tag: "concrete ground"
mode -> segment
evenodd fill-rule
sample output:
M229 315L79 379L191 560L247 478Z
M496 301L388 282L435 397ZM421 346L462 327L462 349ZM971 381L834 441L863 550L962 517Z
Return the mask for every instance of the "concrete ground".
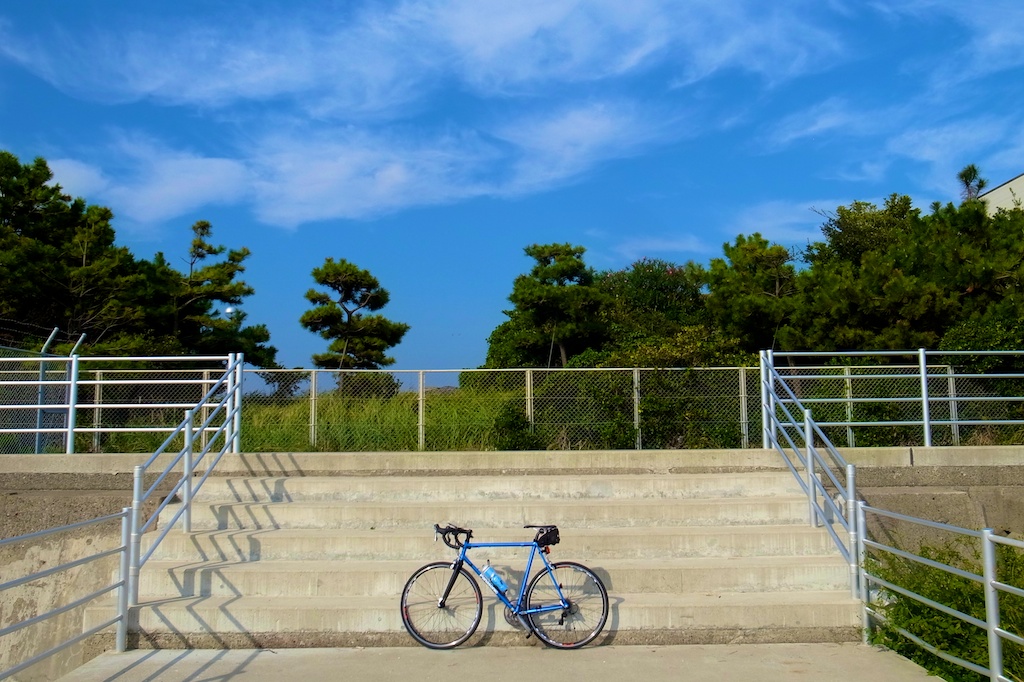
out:
M270 650L137 650L122 654L106 653L64 677L59 682L274 682L285 680L353 679L362 682L413 680L420 682L449 682L454 679L483 680L577 679L599 682L639 679L649 682L728 680L756 680L760 682L819 681L860 679L892 682L933 681L922 668L892 652L860 644L749 644L743 645L635 646L600 646L565 652L534 646L512 647L470 647L446 652L418 648L292 649Z

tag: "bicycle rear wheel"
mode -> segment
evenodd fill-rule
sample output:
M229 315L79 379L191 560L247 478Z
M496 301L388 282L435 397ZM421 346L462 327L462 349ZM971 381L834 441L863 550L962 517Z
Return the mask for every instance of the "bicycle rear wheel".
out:
M456 647L470 638L478 627L482 614L482 598L478 584L463 567L454 576L454 581L443 606L439 606L440 600L453 576L452 564L437 561L417 569L406 583L401 596L401 611L403 623L411 636L424 646L435 649L446 649Z
M583 565L571 562L559 562L551 565L551 571L542 571L534 577L528 589L527 598L528 607L532 609L560 602L559 590L568 602L568 607L561 609L529 615L532 628L539 639L549 646L562 649L574 649L579 648L594 640L602 630L608 617L608 597L603 583L593 571Z

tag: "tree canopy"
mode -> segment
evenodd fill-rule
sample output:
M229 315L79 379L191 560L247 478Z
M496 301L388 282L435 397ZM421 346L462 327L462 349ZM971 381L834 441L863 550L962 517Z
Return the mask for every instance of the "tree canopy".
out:
M343 259L337 261L328 257L322 266L313 269L312 276L317 284L328 289L331 293L310 289L305 296L315 306L300 317L301 325L331 342L326 353L314 355L313 362L317 367L339 369L374 369L394 364L394 358L386 356L386 351L399 343L410 326L392 321L380 315L371 314L383 308L390 300L390 295L370 273Z
M126 247L116 245L112 210L65 194L43 158L24 165L12 154L0 151L0 317L44 327L58 327L75 336L85 334L84 351L97 355L223 354L244 351L248 362L261 367L274 367L276 350L268 344L270 334L264 325L246 326L244 313L221 314L220 307L237 306L255 292L240 278L249 249L232 249L221 259L226 247L211 245L212 226L204 220L192 226L193 239L185 260L188 272L180 272L159 252L150 260L136 258ZM32 343L30 338L11 338L14 343Z
M758 233L736 236L708 266L642 259L625 270L595 273L584 281L546 277L548 267L556 274L582 267L583 248L564 245L530 246L526 252L539 260L533 271L514 280L512 301L517 306L491 336L487 367L545 366L540 346L555 324L565 324L562 338L573 343L561 363L578 366L687 366L750 363L760 349L792 350L969 349L1024 349L1024 211L1019 207L990 214L979 195L986 182L972 164L958 174L962 187L962 203L936 204L924 215L907 195L891 194L881 207L861 200L823 214L822 239L800 251L771 243ZM562 304L555 294L581 284L597 290L585 307ZM580 313L570 319L569 309Z

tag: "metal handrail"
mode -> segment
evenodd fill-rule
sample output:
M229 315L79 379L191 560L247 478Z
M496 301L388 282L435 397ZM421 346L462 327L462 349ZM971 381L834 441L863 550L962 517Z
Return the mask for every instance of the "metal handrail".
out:
M1024 597L1024 588L997 581L995 546L999 544L1024 550L1024 542L995 535L990 528L978 531L871 507L857 497L853 465L846 465L848 471L846 496L850 530L854 593L861 601L866 640L873 621L884 621L885 616L873 606L873 588L880 588L900 597L913 600L986 631L988 642L988 666L982 666L944 651L902 627L894 627L896 631L924 650L947 661L995 681L1010 681L1004 674L1002 651L1003 639L1024 646L1024 636L1002 628L999 606L999 592ZM764 442L779 451L809 498L812 524L823 509L814 498L826 489L815 474L817 464L828 473L832 485L843 494L843 488L814 445L814 437L819 438L836 465L845 462L820 428L824 423L815 423L810 411L788 386L786 379L807 378L800 375L783 376L775 370L772 352L761 353L762 401ZM865 560L868 549L893 555L918 564L980 583L984 592L986 616L983 620L931 599L870 573ZM961 535L981 542L982 575L867 538L867 514ZM805 481L792 463L793 458L807 466L808 477ZM794 419L790 405L804 410L804 425ZM842 544L830 524L824 524L844 557ZM927 426L945 422L930 419L926 409L921 423ZM806 454L802 454L795 440L802 432ZM813 353L790 353L786 355L810 357L833 354ZM923 350L918 352L923 368L927 354ZM933 400L922 385L923 401ZM849 355L882 355L886 353L860 352ZM956 420L959 424L971 423L967 420ZM781 444L779 433L788 447ZM917 378L927 380L922 372ZM942 354L976 354L967 352ZM830 505L834 512L838 505Z
M30 626L44 622L52 618L85 605L113 591L118 590L118 609L114 618L50 649L40 653L0 673L0 680L7 679L21 671L111 626L116 625L116 649L120 652L125 651L127 640L128 614L127 608L129 533L130 508L124 507L121 512L63 526L5 539L0 544L7 545L73 531L117 520L121 520L121 541L117 547L40 571L0 584L1 592L115 555L120 555L118 580L69 603L10 625L0 630L0 638Z
M224 373L198 402L195 407L185 412L185 418L145 463L133 468L133 494L130 523L129 580L128 595L130 607L138 606L139 572L163 540L181 519L183 532L191 532L191 501L226 452L238 452L239 440L237 430L241 419L243 355L232 353ZM141 537L169 505L177 493L181 493L181 505L153 540L145 555L141 550ZM181 475L170 491L146 521L142 521L142 508L166 479L173 475L180 463ZM180 433L185 438L183 447L160 472L148 488L143 484L146 472L170 447ZM195 433L207 430L219 415L223 415L222 423L197 454L193 449ZM208 462L203 475L195 481L196 466L213 448L219 437L223 442L213 460ZM211 412L197 429L194 423L196 409L207 408ZM215 404L210 401L221 389L225 389Z
M123 508L121 512L0 541L0 546L32 540L121 519L121 544L116 548L78 559L0 584L0 592L111 556L119 555L119 578L111 584L73 601L0 630L1 637L85 605L115 590L119 593L115 617L0 673L1 681L116 624L116 650L123 653L127 647L127 632L130 610L138 604L138 577L140 569L170 530L183 516L185 533L191 530L191 498L226 452L238 452L241 409L243 355L230 354L225 371L204 396L185 413L185 417L147 461L134 469L132 506ZM141 535L179 491L182 495L182 506L159 534L146 555L140 556ZM141 524L141 509L180 463L183 471L169 494L145 524ZM152 486L143 491L143 478L147 469L168 449L179 434L184 434L185 445L157 476ZM195 464L211 452L218 437L224 441L214 457L208 461L204 475L194 484ZM211 430L214 435L201 450L197 459L193 460L194 434ZM192 422L197 409L207 409L211 412L197 429ZM218 415L223 415L223 422L216 427L212 426ZM211 400L217 391L224 391L215 403Z

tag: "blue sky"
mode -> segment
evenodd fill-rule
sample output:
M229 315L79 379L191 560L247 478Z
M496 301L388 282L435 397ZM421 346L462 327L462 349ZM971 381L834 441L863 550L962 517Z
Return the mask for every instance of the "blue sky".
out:
M118 239L141 258L162 250L173 263L185 255L195 220L211 220L216 243L253 250L244 278L257 290L244 306L248 323L268 324L282 365L307 367L326 342L298 326L313 268L330 255L369 269L392 294L384 315L412 326L394 353L396 369L458 369L483 364L487 336L504 318L513 279L531 266L522 249L532 243L569 242L587 247L587 263L600 270L624 268L641 257L708 263L738 234L758 232L780 244L801 246L820 236L820 211L858 200L879 202L892 191L911 195L918 206L959 199L955 172L976 162L992 187L1024 172L1024 4L1018 0L869 2L865 0L617 0L213 2L186 0L127 3L54 1L0 5L0 147L27 161L43 155L66 191L113 208Z

